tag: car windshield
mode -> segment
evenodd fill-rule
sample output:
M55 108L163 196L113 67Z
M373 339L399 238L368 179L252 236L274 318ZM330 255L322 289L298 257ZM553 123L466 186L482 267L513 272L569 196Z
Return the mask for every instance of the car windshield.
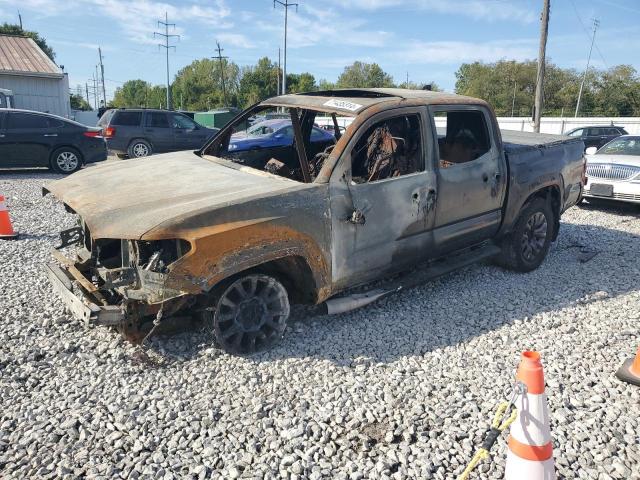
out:
M601 148L597 153L598 154L632 155L640 156L640 137L626 137L624 138L618 138L610 142Z

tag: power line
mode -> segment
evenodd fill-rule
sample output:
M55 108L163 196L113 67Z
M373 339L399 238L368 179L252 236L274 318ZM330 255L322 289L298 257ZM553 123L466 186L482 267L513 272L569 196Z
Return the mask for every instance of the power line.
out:
M574 0L570 0L576 15L576 16L589 40L591 40L591 33L584 23L575 4ZM596 50L606 68L609 68L608 65L597 44L593 44Z
M163 25L165 28L165 33L158 32L154 32L154 38L157 36L163 37L165 41L164 45L158 43L159 47L165 48L166 52L166 65L167 87L166 95L167 105L167 111L172 109L170 89L169 61L169 51L171 48L176 49L176 45L170 45L169 43L171 38L180 38L180 36L175 34L169 34L169 25L175 29L175 24L168 22L168 15L165 11L165 21L158 21L158 26Z
M98 47L100 71L101 75L102 92L103 94L104 105L106 108L107 102L105 86L104 71L103 59L100 46Z
M591 44L588 57L586 66L582 80L580 86L579 93L577 101L575 113L574 117L578 116L583 89L589 67L592 52L595 41L596 31L599 26L599 22L596 18L593 21L593 32Z
M224 105L228 105L227 98L225 83L223 59L228 59L227 55L223 57L221 54L224 49L221 48L219 42L216 40L218 56L216 57L219 61L220 70L222 86L223 93L223 97Z
M550 7L550 0L544 0L541 18L541 28L538 61L537 75L534 106L534 131L539 133L540 129L540 119L543 107L543 90L545 70L546 54L546 47L548 35L548 30Z
M275 9L277 4L283 6L285 14L284 33L284 56L283 73L282 94L286 94L287 88L286 71L287 73L287 38L288 16L288 8L295 6L297 12L298 7L298 3L290 3L289 0L284 0L284 2L280 0L274 0L274 7Z

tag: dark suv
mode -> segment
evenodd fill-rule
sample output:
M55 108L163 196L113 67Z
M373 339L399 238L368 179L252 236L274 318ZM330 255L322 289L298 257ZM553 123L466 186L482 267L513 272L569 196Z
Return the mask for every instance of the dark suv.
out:
M127 157L144 157L156 153L195 149L202 147L210 137L216 133L219 129L211 129L199 125L186 115L172 111L148 109L113 109L105 111L97 125L102 128L109 149L115 153L121 158Z
M580 137L583 141L585 145L585 149L591 147L595 147L599 148L620 135L627 135L628 133L624 128L611 125L609 126L589 126L576 128L564 134L568 136Z

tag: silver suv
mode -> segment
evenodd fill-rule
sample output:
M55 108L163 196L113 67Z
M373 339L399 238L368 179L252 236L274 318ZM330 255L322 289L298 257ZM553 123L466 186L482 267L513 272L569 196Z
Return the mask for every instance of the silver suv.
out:
M219 130L204 127L198 124L186 115L178 112L152 109L110 109L105 112L98 122L98 126L102 128L107 147L121 158L145 157L156 153L199 149Z

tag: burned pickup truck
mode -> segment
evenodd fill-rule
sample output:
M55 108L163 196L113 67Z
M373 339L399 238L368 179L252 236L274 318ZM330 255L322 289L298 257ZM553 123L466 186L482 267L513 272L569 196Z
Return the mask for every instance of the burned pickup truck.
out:
M490 107L482 100L443 93L394 89L348 89L279 96L260 103L241 113L198 151L186 151L99 165L46 185L43 192L55 195L78 220L78 226L62 232L62 246L72 246L72 259L54 250L57 262L47 265L48 277L74 315L91 324L113 325L131 334L164 317L198 316L213 330L217 344L231 353L250 353L270 346L284 334L291 303L314 305L322 312L335 313L362 306L405 287L482 259L491 259L506 267L525 273L540 266L559 231L561 213L581 199L585 168L582 141L568 137L500 131ZM247 118L271 112L278 114L278 133L268 125L246 131ZM333 138L316 136L318 118L335 126ZM269 142L245 142L251 136L270 135ZM353 119L343 132L337 124L347 116ZM368 291L366 285L375 281L376 288Z

